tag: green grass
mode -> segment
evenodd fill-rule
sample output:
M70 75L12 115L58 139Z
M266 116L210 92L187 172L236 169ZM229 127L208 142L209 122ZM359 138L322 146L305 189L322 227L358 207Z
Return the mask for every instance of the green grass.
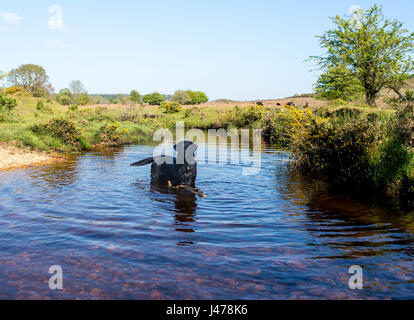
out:
M212 127L223 110L216 107L203 107L201 111L189 114L188 110L193 107L184 107L179 113L168 114L158 107L148 106L134 106L120 105L108 107L82 107L77 110L71 110L70 106L63 106L52 100L42 99L17 94L12 97L19 103L13 111L13 121L0 123L0 142L12 142L33 148L48 151L62 150L61 145L51 137L44 134L34 133L32 128L37 125L44 124L54 118L66 118L72 120L81 131L83 136L91 146L99 144L101 128L111 123L119 123L119 131L126 129L123 140L123 144L130 144L148 142L156 130L162 128L174 129L177 121L184 121L189 128L197 128L206 129ZM222 109L231 109L231 107L226 107Z

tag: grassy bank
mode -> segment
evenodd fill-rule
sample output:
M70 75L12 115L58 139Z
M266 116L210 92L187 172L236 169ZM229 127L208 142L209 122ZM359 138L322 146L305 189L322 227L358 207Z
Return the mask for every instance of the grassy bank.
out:
M341 100L329 101L318 100L312 97L298 97L287 100L266 101L261 105L246 102L230 103L226 101L215 102L201 105L180 107L175 113L169 113L164 109L156 106L126 105L86 106L62 106L53 100L34 98L22 93L18 93L8 97L15 100L16 106L10 110L3 110L0 125L0 141L41 150L66 153L73 153L96 149L103 149L125 144L139 143L151 140L153 132L160 128L175 129L176 121L184 121L187 128L209 129L214 128L255 128L262 129L265 138L279 148L292 152L294 159L293 165L295 169L307 174L327 180L337 186L359 193L363 192L375 195L386 195L399 207L412 207L414 203L414 172L413 149L414 112L411 106L393 101L388 105L384 104L377 108L372 108L360 103L347 103ZM285 104L292 101L291 106Z
M244 119L244 111L255 102L231 102L224 100L193 106L182 106L180 111L175 113L168 113L163 109L157 106L129 104L78 106L63 106L51 99L34 98L24 93L19 92L7 97L16 101L16 106L10 111L0 110L4 117L0 119L0 141L11 142L15 144L45 151L78 152L88 150L142 142L151 139L154 131L161 128L174 129L177 121L184 121L187 128L198 128L203 129L216 128L243 127L262 118ZM264 101L265 109L278 109L291 100L300 104L305 103L305 98L298 98ZM324 105L325 101L318 101L310 98L306 100L310 101L316 108Z

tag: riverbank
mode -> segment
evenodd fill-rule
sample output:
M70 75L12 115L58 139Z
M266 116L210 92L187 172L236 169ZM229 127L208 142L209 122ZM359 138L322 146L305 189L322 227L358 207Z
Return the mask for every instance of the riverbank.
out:
M172 113L161 107L135 104L84 106L62 106L51 100L22 96L13 96L18 104L11 113L5 115L0 123L0 142L16 141L16 145L42 151L63 154L81 153L85 151L107 149L129 144L153 143L152 138L155 131L159 129L175 130L177 122L184 122L186 129L262 129L264 138L278 148L291 152L294 158L293 169L341 187L346 191L354 190L357 194L368 190L370 194L379 197L387 196L396 206L412 208L414 204L414 162L413 157L414 135L414 112L411 107L393 100L391 104L380 104L375 109L360 102L331 101L319 100L314 97L299 97L282 100L271 100L260 103L251 102L217 101L195 106L182 106Z
M5 171L29 167L46 165L52 163L63 160L61 159L63 158L56 155L52 155L44 152L35 151L19 148L15 146L2 143L0 143L0 171Z

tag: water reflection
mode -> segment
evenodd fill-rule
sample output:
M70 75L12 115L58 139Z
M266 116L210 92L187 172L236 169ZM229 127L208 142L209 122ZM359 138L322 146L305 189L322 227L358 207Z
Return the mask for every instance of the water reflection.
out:
M168 195L172 195L174 198L174 208L172 211L175 213L174 218L174 226L176 231L188 233L195 233L194 227L196 220L197 199L195 195L185 190L177 190L171 189L164 185L151 182L151 190L160 194Z
M196 200L196 196L186 191L178 191L176 195L175 206L176 211L175 218L175 225L177 231L186 232L195 232L194 227L196 220L195 212L197 207Z
M284 154L263 145L261 172L254 176L242 176L243 164L211 163L200 165L197 185L209 198L200 198L186 191L151 184L150 167L130 168L130 163L151 155L154 149L149 146L129 146L122 150L103 154L91 153L76 157L71 161L47 167L0 173L0 298L135 299L279 299L413 298L414 217L409 214L405 215L332 193L324 183L289 173L286 169L289 158ZM60 264L64 269L67 286L63 292L51 292L47 287L48 266ZM363 265L367 280L361 293L348 290L348 267L354 264Z
M40 168L33 171L29 171L28 175L30 183L35 187L48 188L58 188L67 187L75 184L77 180L80 169L76 157L71 157L64 161L56 163L56 164Z
M414 230L414 214L404 214L393 209L379 207L367 201L358 201L348 196L335 192L326 183L289 172L284 188L277 188L284 198L297 206L303 207L302 214L296 215L294 219L303 224L310 235L318 241L313 241L311 245L320 248L317 255L311 258L316 259L353 259L367 257L379 257L392 254L407 253L407 248L412 248L414 241L412 234Z

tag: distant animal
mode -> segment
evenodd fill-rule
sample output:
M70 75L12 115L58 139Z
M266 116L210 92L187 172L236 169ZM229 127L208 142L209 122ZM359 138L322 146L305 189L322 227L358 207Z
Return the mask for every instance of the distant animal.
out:
M256 104L259 106L263 107L264 105L265 104L261 101L258 101Z
M176 144L174 148L176 151L177 157L165 156L160 156L148 158L132 164L130 165L136 167L152 164L151 173L152 183L161 184L168 184L170 183L174 186L188 186L194 188L197 175L197 164L194 158L198 146L190 141L183 141Z

